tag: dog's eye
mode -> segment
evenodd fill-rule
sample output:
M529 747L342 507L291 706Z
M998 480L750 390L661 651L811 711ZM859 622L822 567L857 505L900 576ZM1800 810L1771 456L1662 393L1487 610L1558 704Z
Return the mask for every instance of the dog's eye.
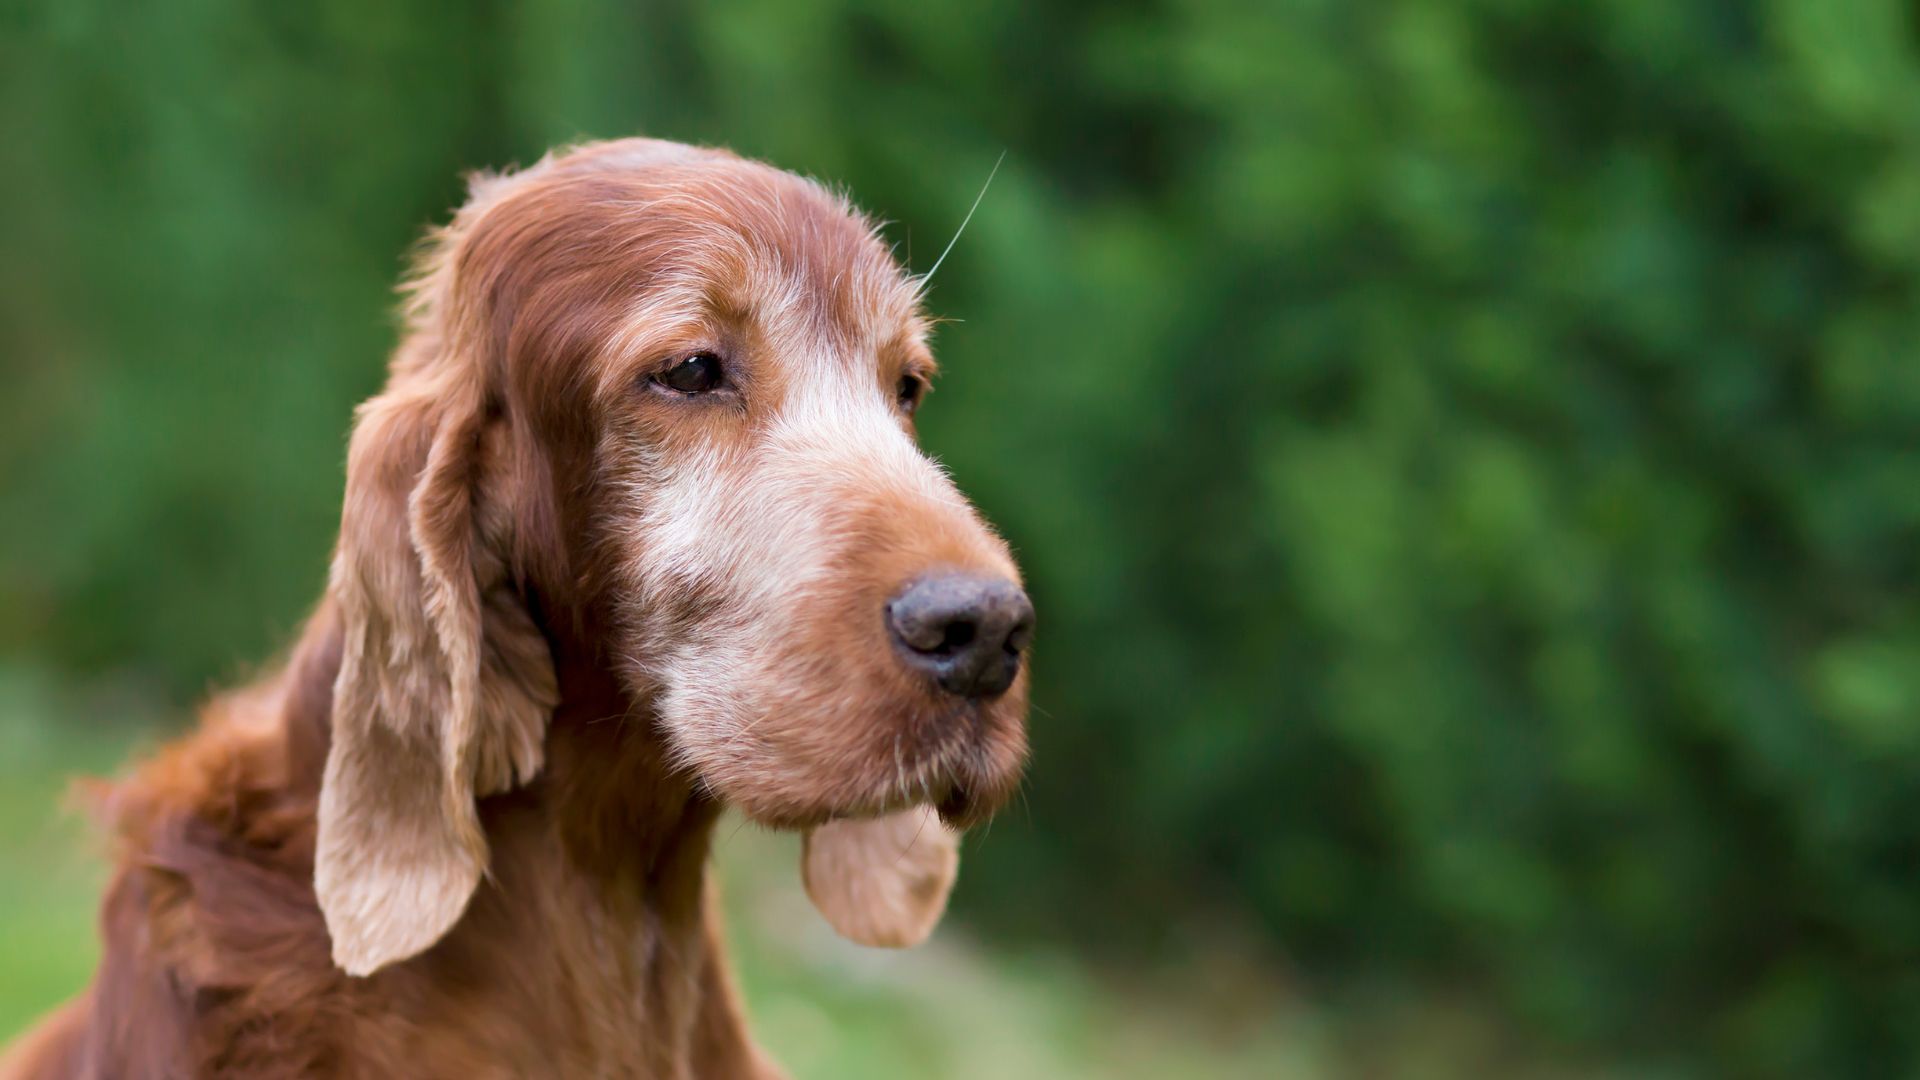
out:
M897 400L901 409L910 417L917 410L928 388L925 380L916 375L908 374L902 376L897 385L896 392Z
M683 394L693 395L710 391L720 386L723 380L723 373L720 359L713 353L701 352L688 357L655 377L656 381L665 387Z

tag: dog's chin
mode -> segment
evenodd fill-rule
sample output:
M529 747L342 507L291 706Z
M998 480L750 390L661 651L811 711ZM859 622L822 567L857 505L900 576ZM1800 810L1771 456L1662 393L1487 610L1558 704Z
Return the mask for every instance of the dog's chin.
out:
M948 827L962 831L987 821L1009 800L1020 784L1024 759L1024 740L995 757L981 751L960 756L958 764L920 771L912 784L904 787L894 779L890 762L873 770L874 776L862 783L844 774L813 783L772 785L730 784L709 779L708 787L755 823L776 829L805 830L837 820L877 818L924 805L933 808Z
M839 820L857 820L881 817L924 805L933 808L944 823L960 832L991 819L1018 785L1018 775L1010 778L960 777L930 785L908 796L881 788L865 798L816 799L799 792L737 792L715 786L720 796L758 825L781 830L805 830Z
M1016 791L1025 769L1025 677L1006 694L989 702L958 703L936 697L890 696L875 702L860 720L840 709L796 710L792 697L761 715L758 709L741 710L732 720L756 735L751 741L723 737L709 754L689 751L681 758L699 774L705 788L756 823L777 829L804 830L835 820L880 817L920 806L931 806L948 826L960 831L988 820ZM829 742L813 737L835 729L844 734Z
M957 831L962 831L989 820L1007 800L999 792L1000 784L982 789L976 781L956 780L949 783L936 785L923 794L913 797L883 796L846 805L824 807L807 816L799 827L811 827L831 821L872 819L897 813L919 806L930 806L945 824ZM983 790L995 793L982 795Z

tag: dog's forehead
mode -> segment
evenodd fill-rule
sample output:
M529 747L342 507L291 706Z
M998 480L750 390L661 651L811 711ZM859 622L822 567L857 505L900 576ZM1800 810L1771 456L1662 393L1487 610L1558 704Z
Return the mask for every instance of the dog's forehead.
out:
M925 335L918 283L904 272L870 220L842 196L809 179L722 152L678 148L671 154L648 146L621 153L599 154L582 162L586 170L633 184L634 226L674 233L674 241L653 253L673 265L667 277L684 291L700 291L704 300L766 329L823 340L839 353L880 348L899 336L918 343Z
M719 151L645 142L594 148L544 160L523 172L481 181L416 289L413 319L455 289L473 311L489 311L520 396L529 401L560 400L580 385L612 401L631 380L630 366L703 349L739 347L744 358L774 365L767 376L798 370L870 381L876 366L932 368L918 280L906 274L869 220L838 195L810 180Z
M904 332L917 339L924 334L919 291L878 237L875 225L844 199L813 182L768 167L735 162L745 170L718 165L701 168L689 194L702 205L720 210L703 224L738 245L737 273L719 275L712 284L725 305L770 328L775 326L825 342L841 353L885 345L884 339Z

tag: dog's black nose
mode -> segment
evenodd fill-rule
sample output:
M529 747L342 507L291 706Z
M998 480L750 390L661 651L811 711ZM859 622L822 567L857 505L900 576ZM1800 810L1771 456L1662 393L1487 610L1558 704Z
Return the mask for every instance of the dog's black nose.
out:
M939 573L914 581L886 606L886 621L908 664L934 677L943 689L966 698L988 698L1002 693L1013 683L1032 633L1035 612L1026 594L1013 582L998 578L959 573Z

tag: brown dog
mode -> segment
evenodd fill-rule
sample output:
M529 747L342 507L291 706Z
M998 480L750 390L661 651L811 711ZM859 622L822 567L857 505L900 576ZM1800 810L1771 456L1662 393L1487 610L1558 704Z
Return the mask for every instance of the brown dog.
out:
M720 151L629 139L575 149L508 176L486 178L420 261L387 388L358 412L331 585L282 671L209 707L201 727L105 796L121 856L101 917L106 953L93 986L14 1047L0 1076L715 1077L778 1075L752 1045L728 979L705 875L710 829L725 804L774 827L807 830L807 891L842 934L873 944L913 944L941 913L956 864L953 832L989 815L1017 783L1024 755L1025 650L1033 615L1007 550L914 442L913 415L933 370L917 288L858 214L815 184Z

